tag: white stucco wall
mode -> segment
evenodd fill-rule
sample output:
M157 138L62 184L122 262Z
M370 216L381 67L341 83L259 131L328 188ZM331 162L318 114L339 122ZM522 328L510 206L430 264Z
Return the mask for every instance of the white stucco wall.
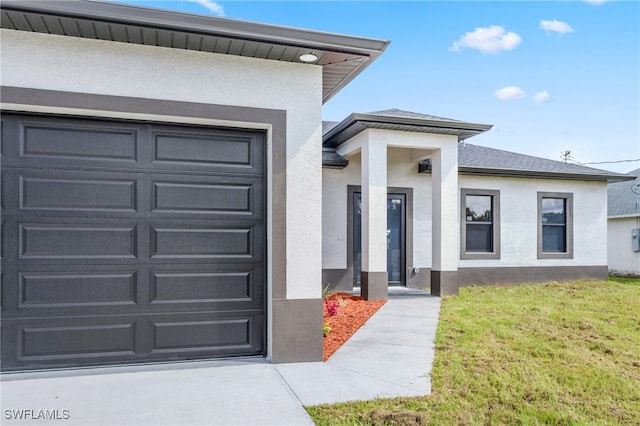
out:
M7 30L1 30L1 85L84 93L286 110L287 116L287 223L287 298L296 299L321 297L321 182L321 138L322 72L321 67L208 53ZM221 122L212 117L212 121L198 120L198 124L226 125L261 128L260 123ZM164 121L166 117L144 116L129 116L113 112L112 116L118 118L140 118ZM92 111L64 110L68 113L92 115ZM195 122L186 117L181 122Z
M468 259L458 261L461 267L540 266L604 266L607 261L606 247L607 229L606 221L607 209L607 189L606 182L591 182L564 180L485 177L462 176L460 178L460 188L499 190L501 211L501 259L488 259L484 260ZM574 255L573 259L537 259L537 192L554 192L573 193L573 205Z
M349 165L343 170L324 169L323 174L323 269L345 269L347 265L347 185L361 185L361 178L360 171L361 161L360 154L356 154L349 157ZM414 212L422 212L418 215L414 215L413 226L414 242L413 253L414 265L407 266L427 267L431 265L431 180L430 175L417 173L417 163L410 161L412 153L410 149L389 148L387 154L387 183L389 187L414 188L413 195ZM428 245L422 242L428 240Z
M607 264L607 232L606 205L607 193L606 183L563 180L485 177L459 175L458 200L461 188L499 190L501 210L501 259L470 259L458 260L458 267L576 266L602 266ZM323 170L323 195L324 203L323 226L323 269L346 269L347 249L347 185L360 185L360 159L358 154L349 157L350 165L343 170ZM417 164L411 161L411 149L390 148L388 155L388 187L410 187L414 189L413 224L414 228L413 245L414 265L406 266L432 267L431 232L432 221L431 212L431 174L417 174ZM538 191L573 193L573 203L574 259L537 259L537 195ZM448 219L460 223L457 216Z
M640 216L632 217L609 218L608 223L608 264L610 273L629 274L640 275L640 252L635 252L632 250L631 229L640 229Z

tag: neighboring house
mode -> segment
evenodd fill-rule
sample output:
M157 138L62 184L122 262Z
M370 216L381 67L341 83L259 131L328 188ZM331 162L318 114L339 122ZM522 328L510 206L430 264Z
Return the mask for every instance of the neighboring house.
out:
M640 275L640 168L626 174L635 180L611 183L608 187L608 261L609 271L614 274L631 275Z
M394 110L351 117L323 132L322 105L385 51L386 41L99 2L2 1L1 41L2 175L2 370L12 371L247 356L277 362L322 360L322 282L349 289L360 274L363 293L369 298L386 297L388 283L431 288L435 294L455 294L459 285L606 277L606 182L626 176L459 143L491 127Z

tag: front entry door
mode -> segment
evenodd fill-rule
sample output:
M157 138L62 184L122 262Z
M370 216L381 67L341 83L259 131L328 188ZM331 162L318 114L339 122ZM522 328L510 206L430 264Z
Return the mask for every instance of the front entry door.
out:
M405 221L406 195L402 194L387 194L387 269L389 285L405 285ZM354 282L355 286L360 286L361 280L362 260L361 205L361 193L356 192L353 199L354 209L354 216L353 220L354 226Z

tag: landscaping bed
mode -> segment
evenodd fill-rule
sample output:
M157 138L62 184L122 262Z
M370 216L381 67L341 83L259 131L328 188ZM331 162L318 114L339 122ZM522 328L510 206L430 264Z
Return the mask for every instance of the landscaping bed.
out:
M325 361L336 351L386 302L385 300L367 301L360 297L346 293L339 292L333 293L324 298L324 322L325 326L323 360Z

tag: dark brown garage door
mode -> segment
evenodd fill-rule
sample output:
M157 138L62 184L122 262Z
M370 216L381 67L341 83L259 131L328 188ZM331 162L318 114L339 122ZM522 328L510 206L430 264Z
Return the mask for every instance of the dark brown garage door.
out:
M2 114L2 369L6 371L62 367L265 354L265 137L261 132L71 118Z

